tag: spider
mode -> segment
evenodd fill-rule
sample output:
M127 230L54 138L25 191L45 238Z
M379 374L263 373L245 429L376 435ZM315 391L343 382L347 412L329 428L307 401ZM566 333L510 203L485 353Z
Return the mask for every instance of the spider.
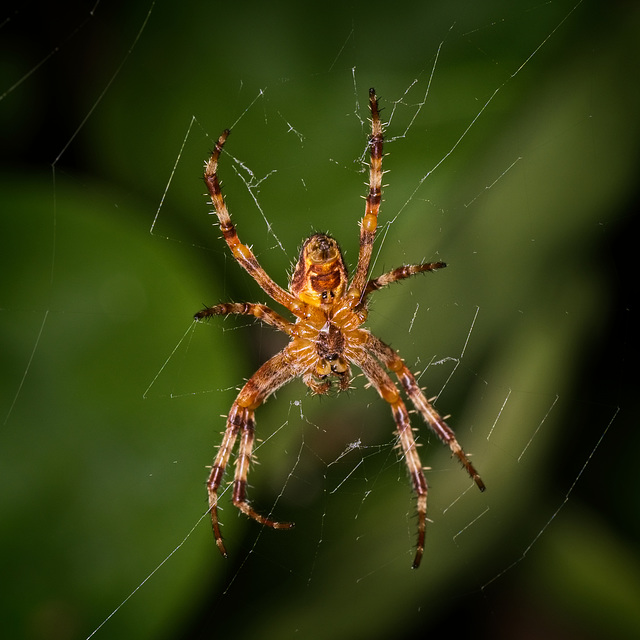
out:
M226 557L218 516L218 492L231 454L239 437L231 502L242 512L263 525L276 529L290 529L294 523L276 521L255 511L247 499L247 478L255 436L255 411L272 393L298 376L316 394L325 394L335 385L340 391L348 389L352 377L351 365L358 367L390 408L395 422L397 436L417 498L418 536L413 568L419 567L424 552L427 506L427 485L406 406L389 373L395 374L407 396L431 429L458 459L481 491L485 489L483 482L458 442L452 430L425 396L412 373L393 349L362 326L367 317L367 303L371 294L391 284L419 273L437 270L447 266L442 262L401 266L370 280L368 275L381 200L382 180L383 132L376 94L373 88L368 92L371 118L369 187L364 215L360 223L360 240L357 266L350 280L338 242L328 234L316 233L304 241L287 290L278 285L263 269L250 248L241 242L227 209L218 178L219 159L230 130L223 131L210 158L205 165L204 177L223 236L233 256L269 297L293 314L294 323L262 303L221 303L198 312L194 317L197 321L214 316L233 314L251 316L287 334L291 340L281 351L265 362L240 390L227 416L225 432L207 482L208 496L214 536L220 552Z

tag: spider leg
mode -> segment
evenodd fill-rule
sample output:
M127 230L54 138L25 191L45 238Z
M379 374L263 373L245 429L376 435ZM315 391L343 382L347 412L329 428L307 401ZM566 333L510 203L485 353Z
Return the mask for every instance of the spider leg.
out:
M211 307L206 308L194 314L194 319L197 321L214 316L235 314L242 315L251 315L264 323L274 327L279 330L289 335L293 324L267 306L262 304L248 303L222 303Z
M440 439L443 443L448 445L453 455L458 458L469 475L481 491L485 490L484 483L457 440L453 431L444 420L424 395L414 376L402 360L393 349L376 337L370 334L367 348L388 367L387 368L395 373L412 403L421 414L431 429Z
M252 456L255 433L254 411L276 390L300 374L298 367L292 364L290 355L286 348L261 366L240 391L229 412L223 439L211 469L207 485L214 536L219 549L226 558L226 553L220 529L217 510L218 500L218 492L230 456L239 435L240 439L233 486L233 504L248 516L269 527L280 529L292 528L293 524L277 522L259 514L251 507L246 498L247 475Z
M262 267L249 247L241 243L225 203L218 178L217 171L220 154L230 131L227 129L221 134L216 143L214 151L205 166L204 179L211 197L211 201L218 218L223 236L234 257L268 295L277 302L290 309L295 313L294 309L300 309L301 303L290 293L275 283Z
M242 413L241 408L234 403L227 417L227 424L223 439L220 445L207 482L210 510L214 535L218 547L223 556L227 558L227 553L225 549L220 530L217 507L218 497L218 489L221 483L229 458L231 452L233 448L239 431L247 420L247 416Z
M369 190L366 199L365 213L360 224L360 245L358 262L347 297L355 299L356 303L360 301L364 291L368 273L377 226L378 214L380 208L382 189L382 175L383 135L382 126L379 115L378 103L375 91L372 87L369 91L369 103L371 115L372 131L369 142L369 149L371 158L369 184Z
M355 355L353 361L362 371L378 392L381 397L390 405L397 428L397 433L404 457L417 497L418 535L416 554L412 565L413 569L419 567L424 551L426 527L427 499L428 488L413 433L408 412L396 386L387 373L372 355L363 351L362 353Z
M363 302L369 294L382 288L387 286L392 283L405 279L416 274L443 268L447 266L445 262L433 262L416 265L407 265L399 267L367 282L363 298Z

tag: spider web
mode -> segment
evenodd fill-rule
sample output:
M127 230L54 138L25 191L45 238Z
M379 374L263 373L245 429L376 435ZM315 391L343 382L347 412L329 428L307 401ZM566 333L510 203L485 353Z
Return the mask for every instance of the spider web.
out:
M515 625L550 635L573 629L583 637L638 635L636 555L637 511L627 509L632 465L618 465L619 442L633 451L626 362L633 304L623 282L633 188L637 96L628 89L629 61L636 59L632 8L602 15L593 3L557 0L545 3L438 3L427 6L336 8L332 28L324 33L296 7L257 11L187 5L78 3L49 15L18 4L0 21L5 47L0 98L3 129L2 446L3 620L10 637L49 638L128 637L208 637L215 634L383 637L450 630L450 614L463 612L477 636L512 637ZM270 531L237 516L228 495L221 496L221 517L230 558L222 561L211 536L203 483L237 386L284 343L282 336L238 318L192 326L188 318L203 305L225 300L269 301L230 258L202 196L201 166L222 128L233 128L220 169L229 206L239 232L271 275L282 284L303 238L318 230L338 238L353 268L367 175L367 88L378 90L386 126L384 198L372 272L378 274L401 264L444 259L449 267L374 294L368 326L401 354L455 431L488 486L482 495L413 414L430 488L427 542L422 568L410 572L416 536L415 499L394 439L391 412L359 376L345 395L314 399L298 381L284 388L257 413L260 441L248 489L258 509L297 523L292 532Z

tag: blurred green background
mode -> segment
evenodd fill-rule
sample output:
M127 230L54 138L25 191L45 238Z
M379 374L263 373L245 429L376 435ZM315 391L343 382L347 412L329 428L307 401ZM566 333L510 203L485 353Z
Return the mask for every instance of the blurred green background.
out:
M66 3L64 7L18 3L3 16L0 76L1 176L0 545L3 637L57 639L94 638L387 638L465 629L478 638L637 638L640 634L639 521L632 456L639 446L634 364L630 355L637 325L633 264L638 152L638 11L634 3L485 1L299 4L186 2ZM376 87L388 122L385 192L374 274L410 261L445 259L449 268L377 294L368 325L419 371L483 476L488 492L479 494L442 447L422 430L423 461L431 468L427 548L421 569L410 571L416 525L409 480L393 449L391 413L359 377L356 390L336 398L312 398L298 382L284 389L258 412L259 462L249 476L257 508L297 524L292 532L264 531L222 501L229 560L220 559L207 521L204 481L237 386L284 342L274 332L234 318L192 327L190 316L204 305L226 300L266 300L254 283L234 264L212 224L201 178L202 164L223 127L234 128L220 170L238 231L273 277L282 283L303 239L314 231L330 231L353 263L366 176L361 163L367 140L367 90Z

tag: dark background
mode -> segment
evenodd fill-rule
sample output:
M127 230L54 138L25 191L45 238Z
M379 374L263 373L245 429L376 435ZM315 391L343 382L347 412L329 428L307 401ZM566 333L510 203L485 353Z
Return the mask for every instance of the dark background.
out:
M636 638L639 630L638 500L634 492L638 443L634 349L637 321L635 272L638 130L638 12L633 3L426 2L327 4L321 6L174 2L17 4L3 16L0 80L1 356L0 429L2 606L0 616L9 638L85 638L122 604L94 637L197 638L221 637L413 637L417 633L471 633L478 638ZM233 127L221 172L234 221L269 272L282 283L302 239L314 230L329 231L342 242L348 261L357 253L357 221L362 212L368 87L375 86L388 121L385 200L375 273L409 262L442 258L449 268L377 294L368 324L423 376L483 476L488 492L479 495L439 445L423 433L423 461L431 468L427 549L420 571L409 570L416 531L409 483L394 450L390 412L358 379L349 395L319 400L292 383L257 413L259 433L265 441L250 477L256 505L297 523L293 532L263 531L225 505L222 515L230 559L219 558L206 517L204 480L236 389L282 342L280 336L234 319L191 328L190 317L200 306L224 300L264 300L264 296L231 260L212 223L200 176L203 162L222 128Z

